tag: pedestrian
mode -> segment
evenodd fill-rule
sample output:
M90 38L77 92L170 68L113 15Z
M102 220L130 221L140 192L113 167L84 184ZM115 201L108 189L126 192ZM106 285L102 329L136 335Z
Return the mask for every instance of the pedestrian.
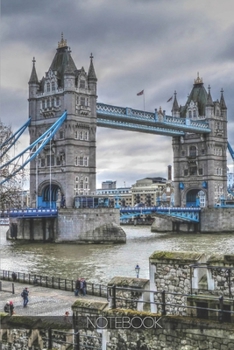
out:
M76 282L74 294L76 295L74 296L78 296L80 291L80 279L78 278Z
M80 279L80 291L82 295L84 295L83 284L83 279Z
M67 323L71 323L70 319L69 318L69 313L70 312L66 311L64 317L64 321Z
M27 287L24 287L26 288L22 291L21 295L23 299L23 307L27 307L28 302L28 298L29 292Z
M9 305L10 313L11 317L14 313L14 306L12 301L10 301Z
M14 272L12 272L12 280L15 281L16 281L17 277L16 273Z
M83 283L83 295L85 296L87 292L87 286L86 281L83 277L82 281Z
M7 301L4 307L4 312L6 313L10 313L10 303L11 302Z

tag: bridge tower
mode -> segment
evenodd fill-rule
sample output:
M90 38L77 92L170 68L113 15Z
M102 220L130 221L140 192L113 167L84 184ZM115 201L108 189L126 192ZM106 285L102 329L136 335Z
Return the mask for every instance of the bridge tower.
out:
M218 202L219 198L227 193L227 159L226 155L227 145L227 109L223 94L223 90L221 90L221 95L219 100L213 101L211 96L210 85L208 88L208 93L203 84L203 80L198 75L194 82L193 87L184 106L179 106L175 92L172 110L172 116L208 122L211 133L204 135L186 132L184 137L173 137L172 141L174 157L174 171L175 203L176 206L195 206L200 205L206 207L211 207Z
M96 114L97 80L93 63L93 57L91 53L88 74L83 68L77 69L71 55L71 51L62 35L52 62L44 77L39 81L37 76L34 58L29 84L29 115L31 119L30 132L30 144L46 131L66 110L67 114L66 120L53 138L35 160L30 163L30 187L31 205L53 208L61 204L72 208L75 195L93 195L96 190Z

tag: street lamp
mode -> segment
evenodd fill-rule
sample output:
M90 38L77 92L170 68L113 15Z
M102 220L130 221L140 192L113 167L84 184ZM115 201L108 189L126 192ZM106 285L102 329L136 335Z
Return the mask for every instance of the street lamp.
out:
M137 264L135 268L137 278L139 278L140 266Z

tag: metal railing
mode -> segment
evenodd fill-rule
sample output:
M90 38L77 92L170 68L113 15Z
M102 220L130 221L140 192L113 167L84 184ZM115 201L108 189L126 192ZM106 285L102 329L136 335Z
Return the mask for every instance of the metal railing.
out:
M74 292L75 290L76 281L74 280L53 276L46 276L21 272L14 272L16 276L12 277L13 271L5 270L0 270L0 280L4 280L22 283L31 285L35 285L48 288L57 289ZM90 295L102 297L106 298L108 296L107 289L107 285L104 285L96 283L86 282L86 293Z
M212 300L213 305L215 302L218 308L213 308L190 305L187 304L187 298L190 297L198 298L200 296L197 294L187 294L164 291L155 291L136 288L120 287L114 285L108 287L108 293L110 304L112 309L117 309L119 308L117 304L118 301L123 302L126 304L125 308L128 308L132 306L136 309L138 304L144 304L153 305L157 307L157 313L161 314L161 316L170 315L180 315L186 317L186 316L195 318L214 319L220 322L234 322L234 303L233 299L228 298L224 298L223 296L216 297L207 295L207 301ZM154 301L139 300L139 296L145 293L154 293ZM172 296L176 297L185 298L184 304L179 303L174 300L170 302L166 301L168 296ZM131 294L131 298L121 296L117 296L118 291L123 292L128 292ZM233 310L227 310L225 307L225 303L232 304ZM208 316L208 312L213 312L212 316ZM178 313L179 308L183 310L183 312ZM158 300L155 300L155 295L156 295ZM174 312L170 310L174 307ZM196 314L192 311L195 310Z

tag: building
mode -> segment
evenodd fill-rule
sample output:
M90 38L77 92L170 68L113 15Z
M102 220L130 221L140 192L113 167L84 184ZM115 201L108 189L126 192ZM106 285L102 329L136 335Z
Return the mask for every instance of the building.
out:
M191 124L197 121L203 121L208 123L211 133L204 135L200 134L188 133L180 137L173 137L174 167L174 176L175 206L195 206L199 205L199 196L202 196L203 205L213 207L219 200L221 196L226 196L227 190L227 114L227 109L223 94L223 90L221 90L221 95L219 100L213 101L209 87L207 92L204 86L203 81L199 76L195 79L193 87L184 106L179 106L175 92L172 110L172 117L183 118L189 118Z
M88 74L83 67L78 70L71 56L71 51L62 35L52 62L44 77L38 80L34 58L29 84L29 115L31 122L29 129L31 144L59 119L66 109L67 118L52 140L34 160L30 162L30 194L32 206L55 207L59 201L69 207L73 207L74 195L94 195L96 190L96 114L97 80L94 68L92 53L90 57ZM53 178L50 177L53 172Z
M131 206L132 204L131 187L123 187L117 188L116 185L116 181L104 181L106 182L102 182L102 188L96 190L96 195L109 198L110 205L115 207L124 206Z

